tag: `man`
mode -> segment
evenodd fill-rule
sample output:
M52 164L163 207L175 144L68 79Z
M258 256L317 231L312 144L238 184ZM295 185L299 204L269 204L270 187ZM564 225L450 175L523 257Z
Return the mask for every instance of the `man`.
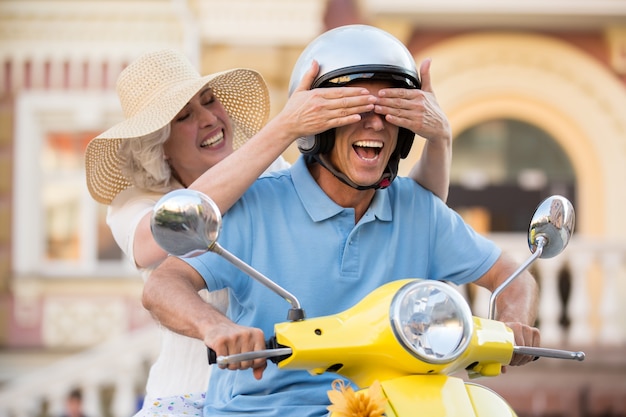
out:
M388 33L368 26L355 25L339 28L321 35L304 50L292 74L292 85L297 85L303 68L315 58L322 68L312 88L342 85L362 87L379 98L373 111L362 115L359 122L299 140L302 156L291 169L260 178L224 217L220 244L299 298L309 317L336 313L350 307L375 288L394 279L417 277L450 281L459 284L473 282L492 290L517 268L492 243L478 235L437 197L407 178L396 178L399 160L407 156L416 133L428 140L427 146L441 146L441 137L451 140L448 122L436 103L430 84L428 62L421 67L422 90L412 57L405 47ZM274 323L285 321L286 306L283 300L213 253L186 260L170 257L152 275L144 289L143 304L166 326L185 335L201 339L220 356L265 349L265 338L272 334ZM204 415L311 416L326 415L327 392L337 375L312 376L303 371L278 371L276 366L263 360L241 362L213 372ZM536 282L526 273L508 287L497 304L498 319L509 323L518 345L539 345L539 331L533 327L537 305ZM197 297L197 291L205 287L211 290L230 288L230 305L227 318ZM520 355L510 363L518 366L531 359Z

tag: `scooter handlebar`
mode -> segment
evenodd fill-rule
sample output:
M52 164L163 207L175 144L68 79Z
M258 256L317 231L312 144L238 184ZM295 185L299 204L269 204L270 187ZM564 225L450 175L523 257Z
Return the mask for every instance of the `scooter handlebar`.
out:
M520 354L524 354L534 356L537 358L542 357L546 357L560 359L567 359L581 361L585 360L585 353L581 351L578 352L562 350L536 347L518 346L514 346L514 353Z
M225 356L217 356L216 352L211 348L207 347L208 360L209 364L227 365L231 363L234 363L262 358L270 359L272 362L277 363L288 357L292 354L292 349L288 347L277 344L275 337L273 337L266 341L266 350L255 351Z
M292 354L292 348L284 348L270 349L248 352L224 356L218 356L216 359L216 363L221 366L226 366L232 363L235 363L262 358L269 359L276 363Z

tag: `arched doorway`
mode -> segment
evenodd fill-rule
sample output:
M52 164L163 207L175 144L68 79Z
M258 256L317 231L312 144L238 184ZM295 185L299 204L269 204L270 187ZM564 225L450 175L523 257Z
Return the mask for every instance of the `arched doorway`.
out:
M487 232L526 232L529 220L537 204L549 195L558 194L565 196L575 204L576 181L574 168L566 154L557 142L545 130L526 122L508 118L499 118L481 122L464 130L454 139L453 146L454 163L451 168L451 183L448 204L459 212L480 231Z
M508 118L525 121L549 133L565 152L576 173L576 229L581 235L622 239L626 224L622 211L626 203L626 193L621 192L626 171L624 137L626 126L623 110L626 106L626 91L623 85L599 62L570 44L551 37L534 34L506 32L483 32L452 37L419 52L415 57L417 63L428 57L432 59L431 74L437 99L449 119L455 137L476 124L500 118ZM417 139L415 149L401 167L401 175L406 174L420 155ZM453 165L458 162L453 154Z

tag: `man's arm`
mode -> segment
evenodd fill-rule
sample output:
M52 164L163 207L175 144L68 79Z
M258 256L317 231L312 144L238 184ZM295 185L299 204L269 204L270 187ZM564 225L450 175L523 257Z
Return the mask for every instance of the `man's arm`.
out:
M265 349L265 342L263 333L260 329L241 326L234 323L215 308L202 300L198 293L202 289L206 288L203 278L197 271L185 262L171 255L157 268L153 272L145 283L142 296L142 302L145 308L163 325L171 330L181 334L201 340L219 356ZM253 360L230 365L229 369L244 369L253 368L255 376L259 379L266 364L265 359Z
M538 286L534 278L528 271L524 271L501 293L496 302L496 319L506 323L514 332L516 346L540 346L540 331L534 327L538 311ZM487 273L474 283L493 291L517 269L518 265L506 256L502 255ZM534 358L528 355L514 355L510 364L514 366L526 364Z

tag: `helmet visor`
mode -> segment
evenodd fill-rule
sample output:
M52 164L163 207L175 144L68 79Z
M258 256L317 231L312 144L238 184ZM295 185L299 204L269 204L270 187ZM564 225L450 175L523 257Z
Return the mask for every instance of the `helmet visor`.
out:
M356 80L380 80L391 81L393 85L395 85L400 88L407 88L414 89L419 88L413 80L405 76L397 74L369 72L362 72L364 73L359 73L343 75L325 81L320 87L333 87L344 86Z

